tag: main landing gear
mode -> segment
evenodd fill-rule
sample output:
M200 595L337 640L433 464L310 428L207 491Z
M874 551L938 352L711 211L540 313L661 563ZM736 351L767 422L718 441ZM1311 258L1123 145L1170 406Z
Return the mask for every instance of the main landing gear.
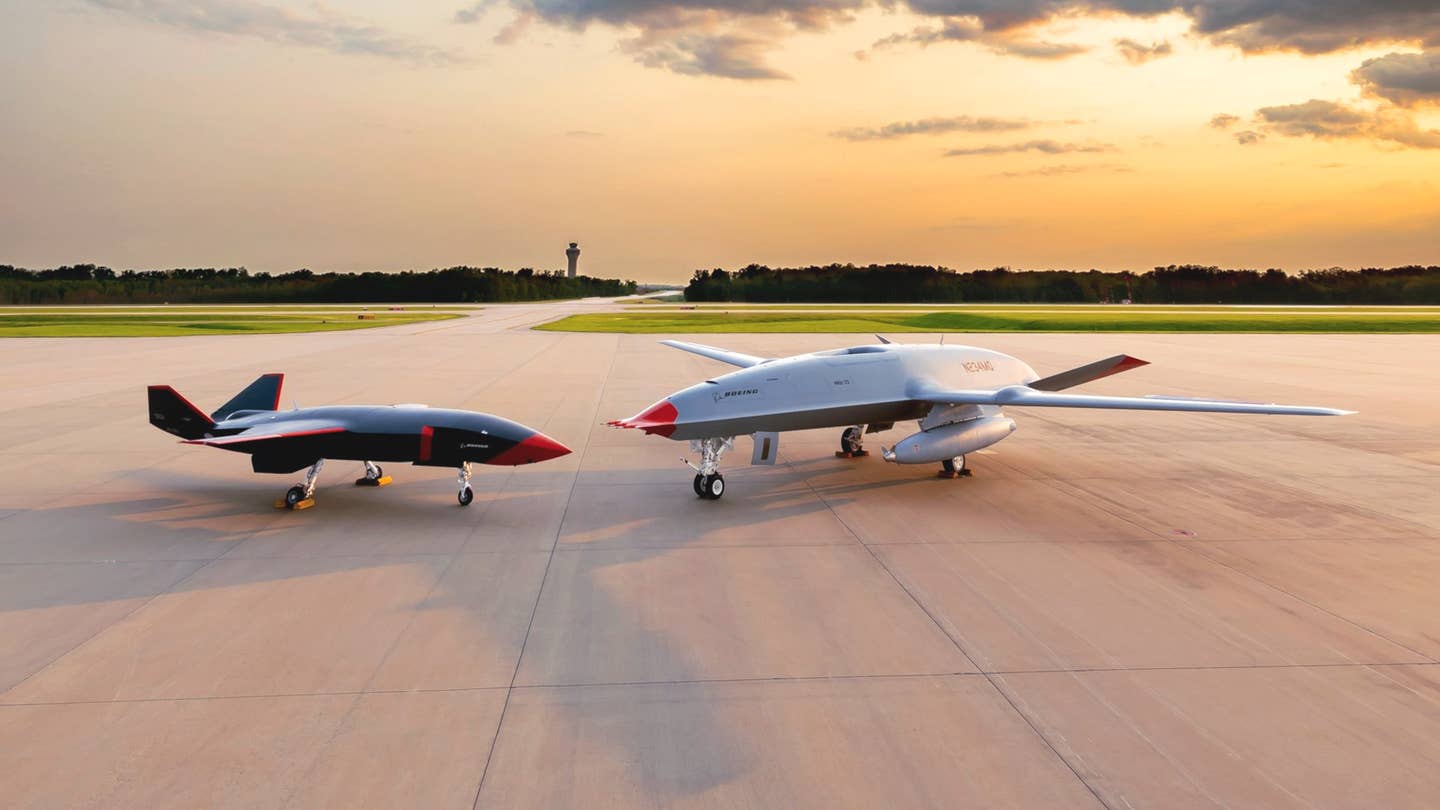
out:
M364 461L365 473L364 477L355 480L355 486L361 486L378 487L387 485L391 483L391 478L383 474L383 468L369 461Z
M318 459L310 468L306 476L304 483L294 486L287 491L282 501L276 503L277 507L293 510L299 510L308 508L314 505L314 496L318 475L324 464L324 459Z
M966 466L965 455L960 455L942 462L942 469L936 476L940 478L952 479L971 476L972 472Z
M696 471L693 483L693 489L696 495L703 499L717 500L724 495L725 487L724 477L719 473L719 461L722 454L733 447L734 437L718 437L691 441L691 450L701 454L701 461L698 466L686 460L686 464Z
M469 483L471 475L471 462L465 461L460 464L458 476L458 483L460 487L457 498L459 505L463 506L467 506L473 501L474 493Z
M857 458L867 456L869 451L864 450L863 445L865 425L848 427L842 434L840 441L840 450L836 452L836 457L843 458Z

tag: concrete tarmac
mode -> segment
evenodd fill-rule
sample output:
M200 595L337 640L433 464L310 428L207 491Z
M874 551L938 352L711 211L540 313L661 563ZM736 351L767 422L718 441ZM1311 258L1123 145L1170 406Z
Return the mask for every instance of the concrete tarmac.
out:
M344 333L140 339L0 339L0 807L851 808L1237 807L1432 808L1440 804L1440 336L1005 334L946 337L1016 354L1045 374L1126 350L1154 364L1086 386L1092 393L1202 395L1354 408L1356 417L1304 418L1012 409L1018 432L970 459L974 478L939 481L931 469L834 458L839 430L783 435L777 467L748 467L748 438L726 458L727 495L716 503L694 498L683 444L603 426L727 366L657 345L660 336L530 332L530 324L606 306L602 301L490 307L461 320ZM144 385L167 382L207 410L265 371L286 371L285 404L420 402L494 412L540 428L576 453L532 468L476 468L474 505L457 507L453 471L394 465L390 488L354 488L358 462L327 464L314 509L292 513L271 506L296 476L252 475L246 456L180 444L146 424ZM778 355L865 342L864 335L748 335L695 337L751 354ZM869 440L872 451L909 433L903 426Z

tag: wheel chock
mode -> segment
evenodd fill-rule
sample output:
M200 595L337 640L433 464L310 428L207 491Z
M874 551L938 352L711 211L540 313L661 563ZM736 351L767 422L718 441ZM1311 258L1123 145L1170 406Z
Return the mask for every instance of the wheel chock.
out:
M388 474L377 479L363 477L355 480L355 486L376 487L380 487L388 485L392 483L392 479Z
M835 451L835 456L838 458L853 459L868 456L869 452L865 450L854 451L856 452Z
M275 508L280 509L287 509L295 511L311 508L315 505L315 498L308 498L297 502L292 506L287 504L283 498L275 502Z

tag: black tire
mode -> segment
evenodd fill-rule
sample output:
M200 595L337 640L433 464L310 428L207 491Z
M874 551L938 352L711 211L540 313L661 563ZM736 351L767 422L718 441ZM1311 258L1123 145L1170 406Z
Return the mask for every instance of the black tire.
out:
M467 485L460 490L457 497L459 503L462 507L470 505L474 497L473 489Z
M706 497L703 481L704 477L703 475L697 473L694 477L693 482L693 490L697 497Z
M723 476L718 473L714 475L705 477L703 484L704 492L702 496L707 499L716 500L720 499L723 495L725 488Z
M846 428L842 435L840 442L841 452L852 455L858 452L863 446L863 430L857 427Z
M297 485L287 490L285 497L285 503L288 508L292 508L297 504L305 499L305 487Z
M951 475L955 475L961 473L965 468L965 457L963 455L950 459L942 461L942 468L944 472Z
M374 480L378 480L384 476L383 467L376 465L375 468Z

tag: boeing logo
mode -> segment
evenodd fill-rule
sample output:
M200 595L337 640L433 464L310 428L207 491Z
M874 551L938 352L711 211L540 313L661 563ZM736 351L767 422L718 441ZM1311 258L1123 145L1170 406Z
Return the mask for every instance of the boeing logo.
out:
M718 403L723 400L741 396L756 395L759 393L758 389L752 388L747 389L736 389L722 392L718 392L713 395L714 402Z

